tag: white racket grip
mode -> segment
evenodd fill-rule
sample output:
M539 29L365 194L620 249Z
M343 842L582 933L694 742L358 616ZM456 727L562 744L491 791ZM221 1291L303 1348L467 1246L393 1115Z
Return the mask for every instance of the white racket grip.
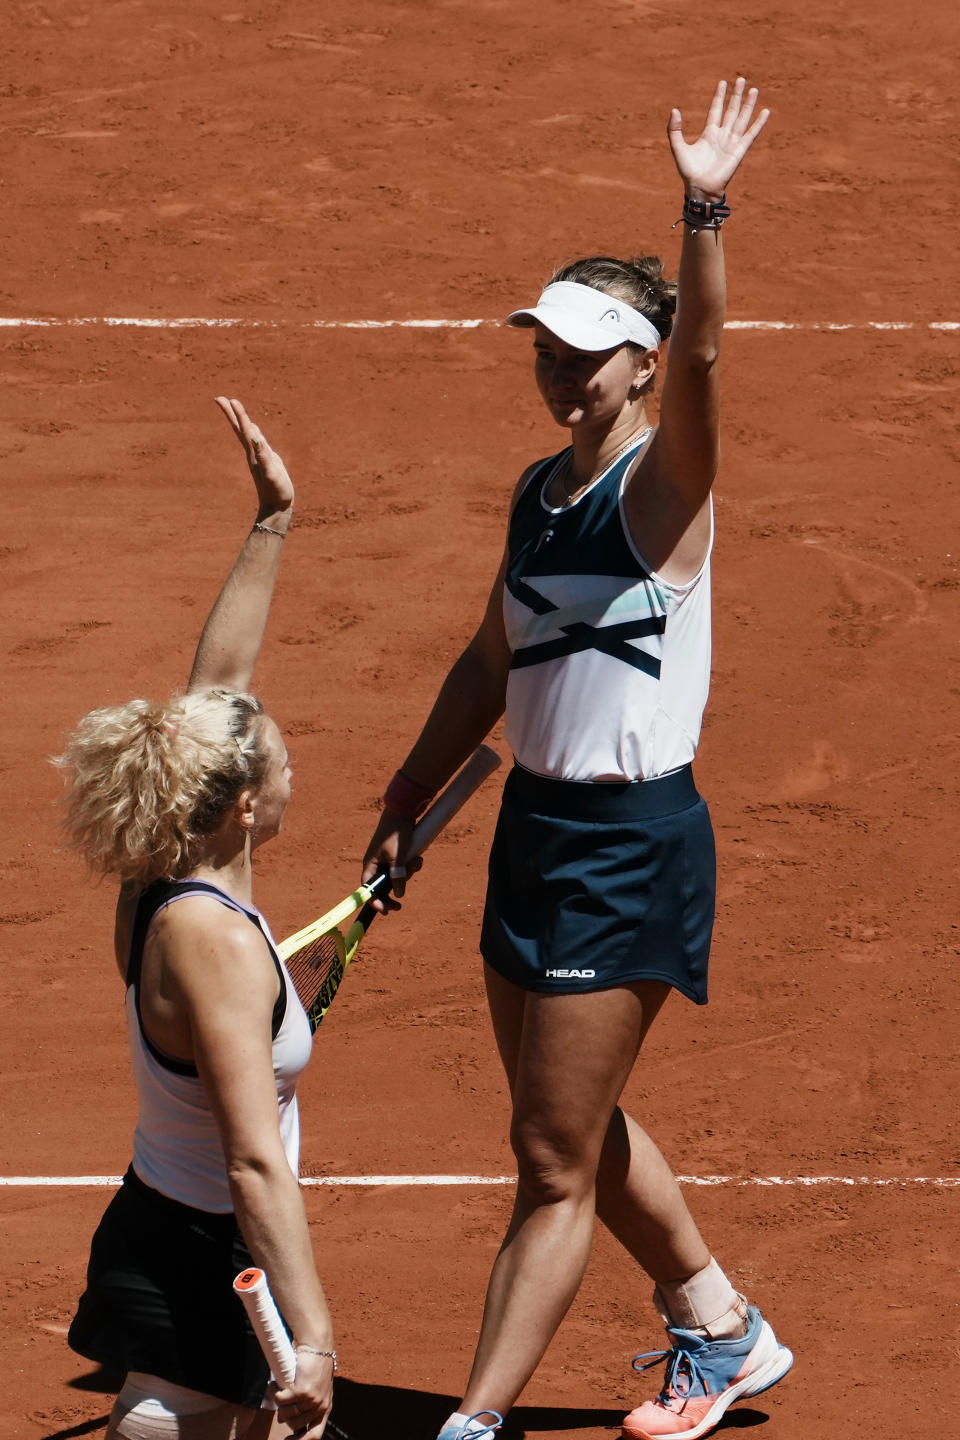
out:
M257 1268L250 1268L237 1275L232 1287L244 1305L265 1357L270 1365L274 1378L283 1386L292 1384L295 1378L297 1366L296 1354L285 1329L269 1288L265 1273Z
M501 765L501 757L490 747L481 745L446 787L414 828L409 854L419 856L450 821L487 777Z

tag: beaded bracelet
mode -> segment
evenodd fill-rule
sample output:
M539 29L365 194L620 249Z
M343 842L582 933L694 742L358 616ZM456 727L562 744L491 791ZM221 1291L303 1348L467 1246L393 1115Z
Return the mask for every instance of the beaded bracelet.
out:
M718 201L698 200L685 195L681 217L674 223L674 229L681 223L685 224L695 235L699 229L719 230L731 213L724 193Z

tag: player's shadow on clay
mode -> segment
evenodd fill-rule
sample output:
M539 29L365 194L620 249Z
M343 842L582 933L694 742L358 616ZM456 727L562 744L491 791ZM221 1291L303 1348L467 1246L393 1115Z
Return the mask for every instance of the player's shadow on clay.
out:
M377 1440L388 1424L390 1433L405 1440L430 1440L459 1401L457 1397L425 1391L357 1382L341 1377L335 1383L334 1419L348 1440ZM545 1433L609 1430L619 1437L624 1409L526 1406L520 1405L514 1408L498 1435L498 1440L523 1440ZM766 1424L769 1417L762 1411L743 1408L727 1413L714 1433Z
M336 1380L333 1417L349 1440L373 1440L382 1435L387 1424L391 1433L406 1440L431 1440L459 1401L458 1397L419 1390L355 1382L341 1377ZM599 1429L620 1429L623 1410L524 1406L515 1407L499 1434L497 1440L517 1440L542 1432Z
M123 1381L123 1375L100 1365L93 1369L66 1382L69 1389L110 1397L108 1404L108 1412L95 1418L76 1422L45 1434L42 1440L84 1440L84 1437L102 1433L109 1420L109 1411L112 1407L112 1397L116 1395Z
M383 1434L386 1423L391 1433L406 1440L431 1440L458 1402L456 1397L432 1392L358 1382L341 1377L335 1383L334 1420L337 1434L347 1440L373 1440ZM514 1408L499 1434L499 1440L519 1440L545 1433L607 1429L619 1436L624 1409L520 1406ZM742 1407L728 1412L713 1433L765 1424L769 1417L764 1412ZM99 1368L70 1382L72 1388L105 1394L116 1393L118 1378ZM49 1433L43 1440L81 1440L107 1424L106 1415Z

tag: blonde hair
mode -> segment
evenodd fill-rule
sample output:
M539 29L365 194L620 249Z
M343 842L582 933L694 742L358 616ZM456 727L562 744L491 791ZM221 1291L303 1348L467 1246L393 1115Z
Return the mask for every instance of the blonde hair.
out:
M243 790L260 786L270 762L263 740L262 705L252 696L238 691L211 689L191 692L162 705L143 699L92 711L79 722L54 764L71 774L63 823L66 841L81 854L92 871L142 885L161 877L176 878L198 862L200 842L217 827Z

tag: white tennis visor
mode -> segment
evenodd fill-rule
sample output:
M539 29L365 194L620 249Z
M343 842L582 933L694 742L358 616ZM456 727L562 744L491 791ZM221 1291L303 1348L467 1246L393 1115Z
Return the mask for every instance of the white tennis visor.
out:
M531 327L537 321L569 346L588 352L602 352L632 342L646 349L660 347L661 336L651 322L638 311L619 299L590 286L574 282L564 281L551 283L543 291L535 307L515 311L508 316L507 323L519 327Z

